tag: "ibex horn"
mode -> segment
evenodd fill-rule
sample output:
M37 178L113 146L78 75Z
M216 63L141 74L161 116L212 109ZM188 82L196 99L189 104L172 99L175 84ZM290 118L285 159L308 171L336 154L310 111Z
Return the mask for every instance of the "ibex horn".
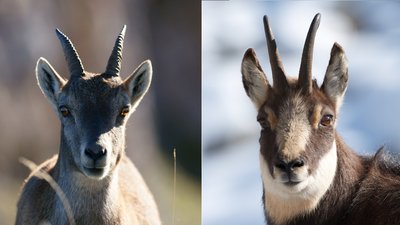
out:
M318 29L320 22L321 15L319 14L320 13L316 14L310 26L306 39L303 50L302 58L300 67L299 76L299 81L298 81L300 86L305 88L306 91L311 92L312 88L312 71L313 51L315 38L317 29Z
M108 62L105 74L108 75L114 76L118 76L121 68L122 57L123 43L126 29L126 25L124 25L121 31L116 40L115 44Z
M84 69L81 61L78 54L69 38L58 29L56 29L56 33L58 38L59 39L64 52L65 57L67 62L69 71L70 71L71 77L80 76L84 75Z
M276 42L274 37L266 15L265 15L263 19L266 38L268 48L268 52L272 71L273 79L273 87L277 89L277 90L281 90L285 89L288 85L288 84L284 70L277 47Z

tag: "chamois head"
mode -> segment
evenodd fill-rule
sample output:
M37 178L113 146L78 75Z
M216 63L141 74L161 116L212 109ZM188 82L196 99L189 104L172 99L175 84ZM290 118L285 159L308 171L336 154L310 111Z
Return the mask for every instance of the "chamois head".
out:
M109 175L118 163L124 151L125 145L125 125L130 115L135 109L147 91L151 82L152 74L152 69L150 60L144 61L127 79L122 80L119 74L121 66L123 43L126 27L124 26L116 41L104 73L96 74L85 71L78 54L69 38L57 29L56 34L61 43L69 69L70 79L66 81L43 57L38 60L36 68L36 74L39 86L53 107L61 122L61 145L59 157L67 163L73 170L94 179L101 179Z
M331 56L323 83L320 88L316 81L312 79L312 63L313 49L316 32L320 22L320 13L314 17L308 32L303 51L298 79L288 78L284 70L273 34L266 16L264 18L264 24L273 79L273 86L269 83L261 67L253 49L248 49L244 56L241 69L244 87L247 94L255 105L258 111L257 119L261 126L260 149L260 160L265 192L280 196L287 199L291 196L311 200L310 204L317 204L313 201L318 199L329 187L335 174L337 157L335 139L335 128L337 115L347 86L348 76L347 60L341 46L335 42L331 51Z

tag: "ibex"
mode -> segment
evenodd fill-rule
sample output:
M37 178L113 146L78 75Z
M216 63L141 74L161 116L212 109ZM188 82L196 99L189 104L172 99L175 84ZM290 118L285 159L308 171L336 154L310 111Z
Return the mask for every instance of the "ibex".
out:
M320 13L313 19L305 41L298 78L289 78L284 70L273 34L267 16L263 17L273 81L273 86L268 82L253 49L248 49L243 58L241 70L244 87L246 92L258 110L257 120L261 126L260 147L260 165L263 188L263 201L266 220L269 225L365 225L370 224L379 225L400 224L400 165L393 156L380 150L372 157L358 155L345 144L335 129L339 112L348 83L348 63L343 49L339 44L334 43L323 83L320 87L312 77L312 64L314 40L320 21Z
M89 224L98 225L105 224L161 225L156 204L153 197L140 174L133 164L125 154L125 129L128 118L138 105L147 91L151 82L152 74L152 66L149 60L143 62L127 79L123 80L120 76L123 43L126 27L124 26L116 41L104 73L96 74L85 71L79 56L70 39L57 29L56 34L61 43L68 66L70 77L69 81L59 75L56 71L43 57L37 61L36 72L38 83L42 91L49 101L61 122L61 137L59 153L39 166L41 170L47 172L58 184L64 193L71 207L75 223L85 225ZM69 224L66 212L60 199L47 182L38 178L32 173L25 182L18 205L16 224L21 225L51 224L58 225Z

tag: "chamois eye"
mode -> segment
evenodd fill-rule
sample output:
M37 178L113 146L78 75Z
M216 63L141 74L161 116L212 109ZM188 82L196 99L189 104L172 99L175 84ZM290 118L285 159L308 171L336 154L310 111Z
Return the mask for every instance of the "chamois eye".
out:
M120 116L124 117L128 115L130 110L129 106L124 106L126 107L123 107L120 113Z
M68 108L64 106L61 106L59 109L62 116L65 117L69 116L70 114L70 112Z
M333 124L333 115L325 115L321 118L320 122L320 126L321 125L325 127L330 126Z

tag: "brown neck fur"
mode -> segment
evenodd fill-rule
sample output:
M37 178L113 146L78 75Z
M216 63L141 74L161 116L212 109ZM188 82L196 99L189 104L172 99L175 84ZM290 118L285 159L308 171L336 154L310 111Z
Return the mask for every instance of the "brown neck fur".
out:
M346 218L346 212L356 196L362 182L367 175L370 159L364 158L358 155L345 144L338 134L336 134L337 156L338 156L337 169L334 180L331 186L320 201L316 209L308 214L299 216L284 224L287 225L298 225L303 224L312 225L323 224L327 225L332 224L344 224L342 223ZM268 225L279 225L269 219L267 214Z

